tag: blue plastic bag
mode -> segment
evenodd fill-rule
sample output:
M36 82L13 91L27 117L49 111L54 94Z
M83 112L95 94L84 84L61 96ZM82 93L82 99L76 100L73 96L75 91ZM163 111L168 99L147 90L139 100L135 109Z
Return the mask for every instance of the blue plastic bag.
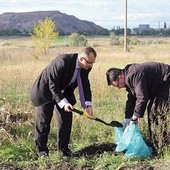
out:
M125 124L126 123L122 122L123 127L116 127L114 128L115 132L115 139L116 141L115 142L117 145L121 142L124 131Z
M149 157L152 153L152 148L148 147L143 139L143 138L136 124L131 124L125 128L125 130L122 128L115 127L116 144L117 144L116 150L117 152L121 152L123 151L125 152L125 156L130 157L134 157L145 158Z

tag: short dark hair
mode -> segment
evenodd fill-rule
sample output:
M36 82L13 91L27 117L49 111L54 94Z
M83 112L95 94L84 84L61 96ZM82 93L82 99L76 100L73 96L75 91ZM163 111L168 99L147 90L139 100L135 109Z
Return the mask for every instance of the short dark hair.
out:
M115 81L118 77L118 76L122 74L122 69L116 68L110 68L106 73L107 82L109 86L111 85L112 81Z
M97 54L94 48L90 47L87 47L83 49L82 52L84 52L88 55L91 53L93 53L96 58Z

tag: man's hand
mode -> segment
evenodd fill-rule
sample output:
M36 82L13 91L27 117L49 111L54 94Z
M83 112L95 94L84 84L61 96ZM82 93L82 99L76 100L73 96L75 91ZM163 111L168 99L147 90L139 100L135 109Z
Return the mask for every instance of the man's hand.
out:
M91 116L93 116L93 111L91 106L89 106L85 108L85 112L89 114Z
M66 103L68 104L65 104L64 109L66 112L72 112L73 107L70 103Z
M138 122L138 117L137 117L133 115L130 122L130 126L132 124L137 124Z
M138 117L137 117L133 115L131 119L127 118L129 119L125 119L125 128L130 125L135 124L139 123L138 122Z

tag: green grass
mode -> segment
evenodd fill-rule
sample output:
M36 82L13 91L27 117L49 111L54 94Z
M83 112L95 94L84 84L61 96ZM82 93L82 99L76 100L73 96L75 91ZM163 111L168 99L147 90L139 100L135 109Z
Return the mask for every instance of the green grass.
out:
M160 161L164 162L166 160L170 159L170 150L168 149L164 151L164 155L159 158L152 158L143 160L137 159L131 160L127 160L122 153L117 153L113 151L105 151L101 153L95 153L92 155L87 155L77 159L73 158L66 158L56 151L56 120L54 115L52 121L48 144L49 144L50 154L49 158L37 158L35 151L34 136L34 118L35 110L29 98L29 90L34 80L50 61L59 54L64 53L78 52L83 47L73 47L75 48L64 46L67 42L66 37L59 37L55 43L56 47L51 49L46 56L44 56L39 60L35 60L31 57L32 51L32 43L28 37L24 38L14 38L10 39L9 37L4 39L1 36L0 42L7 43L9 44L5 46L0 45L0 60L2 64L0 68L0 107L4 108L13 115L20 113L28 118L26 121L21 121L5 124L0 117L0 123L2 123L0 127L0 169L27 169L31 170L36 169L42 170L49 169L79 169L112 170L123 167L134 169L139 166L143 167L152 165ZM109 37L88 37L89 41L89 45L94 45L98 55L90 76L91 86L93 98L93 105L94 115L108 122L114 120L123 121L126 98L126 91L112 88L107 86L106 82L105 73L110 67L124 67L127 63L150 61L160 61L170 63L169 52L169 44L153 45L141 45L135 46L127 53L123 53L123 47L119 46L109 46ZM77 151L104 145L105 144L115 144L115 138L114 129L98 122L87 119L74 113L73 125L71 137L70 147L73 151ZM140 129L144 137L147 137L147 126L145 118L140 124ZM80 109L79 101L75 107ZM25 47L20 48L22 43ZM77 94L76 90L76 98L78 99Z
M67 36L58 36L55 42L54 43L55 45L60 46L68 45Z

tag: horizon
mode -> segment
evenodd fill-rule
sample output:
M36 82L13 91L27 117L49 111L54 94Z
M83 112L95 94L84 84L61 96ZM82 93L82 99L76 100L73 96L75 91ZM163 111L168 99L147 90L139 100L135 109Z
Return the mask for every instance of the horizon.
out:
M70 0L61 1L49 0L47 3L45 0L41 0L41 4L39 0L9 0L9 3L5 0L0 0L1 5L0 8L0 14L13 12L16 13L24 12L53 11L59 11L68 15L73 15L80 20L84 20L88 21L96 23L95 24L107 29L111 29L114 27L119 27L124 28L124 24L125 16L124 17L125 9L125 0L120 1L120 0L115 1L107 0L104 2L100 0L96 1L92 0L90 2L82 0L80 3L79 0L68 1ZM140 0L140 2L136 2L135 0L128 0L127 5L128 6L127 13L128 20L127 24L128 28L137 28L141 24L149 24L151 28L163 28L165 21L168 29L170 27L170 4L169 0L162 0L161 3L159 1L149 0L146 3L145 0Z

